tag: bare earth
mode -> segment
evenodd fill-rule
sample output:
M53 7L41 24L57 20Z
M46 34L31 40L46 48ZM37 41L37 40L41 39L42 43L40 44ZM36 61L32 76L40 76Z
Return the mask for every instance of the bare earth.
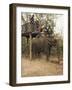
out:
M24 77L38 76L46 76L51 75L49 76L54 75L62 75L63 73L63 61L59 61L61 62L59 63L60 64L56 63L58 59L54 57L50 58L50 61L48 61L44 60L44 58L32 60L31 61L27 58L22 57L21 68L21 76ZM55 61L56 62L51 62L51 61Z

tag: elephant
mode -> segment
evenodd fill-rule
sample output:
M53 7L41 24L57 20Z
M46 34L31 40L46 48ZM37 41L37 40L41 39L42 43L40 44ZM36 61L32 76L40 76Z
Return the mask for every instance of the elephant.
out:
M40 36L38 37L37 37L32 40L32 56L35 57L40 57L41 53L45 55L46 55L46 56L47 61L50 54L50 45L48 39L49 38L42 36L44 37Z
M46 56L46 60L49 61L49 58L51 54L51 51L52 47L56 48L57 52L58 62L59 60L59 54L60 56L59 47L59 40L58 40L53 37L49 37L44 35L44 36L39 35L39 37L34 38L32 41L32 57L35 58L39 58L41 55L41 53Z

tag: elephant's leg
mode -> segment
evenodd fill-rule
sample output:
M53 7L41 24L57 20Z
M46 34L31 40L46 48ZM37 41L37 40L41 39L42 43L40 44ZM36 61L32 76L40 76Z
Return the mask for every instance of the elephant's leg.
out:
M38 52L38 58L40 61L40 52Z
M45 49L46 59L48 61L49 61L50 53L51 48L48 46L49 47Z
M58 44L57 46L57 51L58 63L60 62L60 52Z
M46 60L49 61L49 55L47 53L46 58Z
M49 46L49 57L51 53L51 46Z
M32 58L35 59L37 55L36 50L36 45L34 45L36 44L32 45Z

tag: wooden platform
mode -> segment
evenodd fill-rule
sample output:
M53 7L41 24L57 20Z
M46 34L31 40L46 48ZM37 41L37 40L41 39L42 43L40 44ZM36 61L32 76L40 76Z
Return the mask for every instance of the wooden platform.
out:
M26 32L22 33L22 36L24 36L28 38L29 38L30 33L32 37L35 37L40 33L42 32L36 31L34 32Z

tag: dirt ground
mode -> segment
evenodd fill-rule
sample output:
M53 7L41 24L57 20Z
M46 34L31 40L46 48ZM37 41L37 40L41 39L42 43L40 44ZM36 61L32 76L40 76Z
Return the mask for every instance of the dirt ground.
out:
M21 66L21 76L24 77L38 76L46 76L51 75L49 76L54 75L62 75L63 73L63 61L61 60L59 64L56 62L59 60L55 57L50 57L50 60L48 61L44 60L43 56L41 59L39 59L31 60L30 62L29 58L26 58L22 57Z

